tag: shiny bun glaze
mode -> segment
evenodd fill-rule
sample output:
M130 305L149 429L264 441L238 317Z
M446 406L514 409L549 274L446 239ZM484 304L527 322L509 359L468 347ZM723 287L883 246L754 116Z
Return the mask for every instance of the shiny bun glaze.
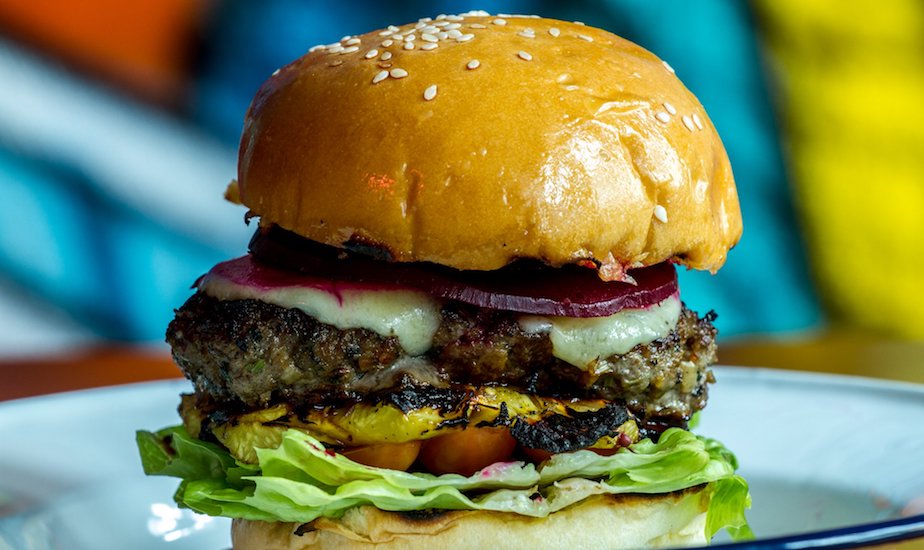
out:
M351 241L382 247L397 261L429 261L461 269L494 270L518 258L535 258L555 266L590 259L602 264L604 278L619 278L622 269L673 260L696 269L718 270L742 231L739 206L727 155L702 106L660 59L642 48L605 31L573 23L539 18L466 16L461 19L416 23L355 36L332 47L317 48L273 75L259 90L245 120L239 159L239 184L229 189L229 197L244 204L266 224L276 224L315 241L340 246ZM422 26L442 22L443 39ZM413 50L399 37L414 33Z

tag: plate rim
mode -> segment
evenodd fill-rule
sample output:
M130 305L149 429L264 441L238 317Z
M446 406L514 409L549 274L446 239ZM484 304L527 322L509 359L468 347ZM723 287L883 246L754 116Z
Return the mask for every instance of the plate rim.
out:
M700 547L719 550L728 549L741 550L745 549L762 550L795 550L821 548L832 550L863 547L873 545L916 539L924 536L924 513L907 517L797 534L746 541L723 543Z
M184 378L166 378L168 379L149 380L70 390L60 391L46 394L21 397L0 401L0 415L6 414L6 409L24 406L41 405L71 399L83 399L89 397L101 395L126 393L134 390L145 391L161 386L165 388L174 385L181 386L190 384L189 380Z

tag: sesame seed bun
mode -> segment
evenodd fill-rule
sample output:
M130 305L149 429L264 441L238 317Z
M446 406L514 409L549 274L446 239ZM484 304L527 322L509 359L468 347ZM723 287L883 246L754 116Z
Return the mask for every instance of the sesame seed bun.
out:
M613 549L693 546L706 544L705 532L706 502L701 487L663 495L603 495L592 497L545 518L534 518L508 513L477 511L447 511L415 516L383 511L367 506L351 509L340 519L321 518L305 525L242 520L233 520L232 541L234 550L271 550L348 549L409 550L443 548L466 549L502 547L506 550L534 550L538 548L602 548Z
M664 62L643 48L602 30L573 23L538 18L465 16L463 20L423 22L376 31L317 48L275 74L260 89L245 120L240 151L238 184L229 189L228 197L244 204L266 224L276 224L313 240L339 246L352 240L385 248L398 261L428 261L462 269L494 270L518 258L535 258L554 266L590 259L616 270L673 260L696 269L718 270L742 230L737 194L726 153L704 109Z

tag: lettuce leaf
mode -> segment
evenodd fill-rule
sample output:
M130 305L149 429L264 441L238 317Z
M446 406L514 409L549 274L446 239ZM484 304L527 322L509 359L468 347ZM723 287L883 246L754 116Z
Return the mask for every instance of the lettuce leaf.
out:
M713 482L709 509L707 514L706 533L709 539L724 527L733 540L750 540L755 538L747 522L745 515L745 509L749 509L751 505L751 499L748 489L747 482L741 477L736 475Z
M174 497L179 504L202 513L237 518L305 523L320 517L338 517L351 507L369 504L384 510L405 511L428 509L488 510L543 517L596 494L665 493L708 483L707 537L725 527L734 539L752 537L743 511L751 505L746 481L734 474L737 464L734 455L718 442L676 428L665 431L657 443L647 439L608 457L587 451L558 454L538 467L522 462L496 463L469 477L454 474L434 475L367 467L329 450L311 436L297 430L287 430L278 449L257 449L258 465L239 463L219 446L194 439L179 425L153 433L139 430L136 439L146 474L165 475L183 479Z

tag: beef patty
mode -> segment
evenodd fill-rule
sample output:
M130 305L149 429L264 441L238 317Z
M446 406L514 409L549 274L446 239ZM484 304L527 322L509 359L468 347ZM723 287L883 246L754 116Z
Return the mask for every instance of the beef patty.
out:
M684 306L677 327L666 337L634 348L627 353L600 359L595 371L605 373L595 377L553 356L551 341L545 333L527 333L520 328L515 313L480 308L449 301L441 309L441 322L429 351L421 357L406 357L396 337L385 337L365 329L341 329L321 323L298 309L289 309L255 300L221 301L198 291L178 310L166 333L176 361L194 385L197 393L229 410L248 411L283 403L306 406L361 400L399 386L504 385L537 395L623 400L632 412L646 420L679 424L706 405L707 383L713 380L708 367L717 359L712 313L701 318Z

